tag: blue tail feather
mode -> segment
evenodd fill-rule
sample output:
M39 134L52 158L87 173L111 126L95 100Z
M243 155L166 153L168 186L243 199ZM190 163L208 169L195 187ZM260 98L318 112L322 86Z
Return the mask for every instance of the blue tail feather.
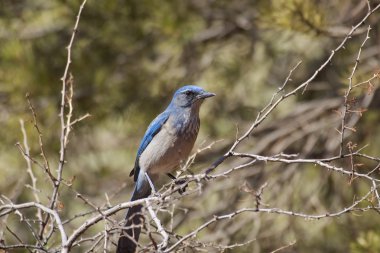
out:
M136 242L138 241L141 230L141 226L144 217L141 212L144 205L139 205L133 206L128 209L125 219L126 223L124 226L127 229L123 229L120 237L118 242L117 253L134 253L137 247ZM140 175L138 182L137 182L133 193L131 199L131 201L142 199L147 197L151 194L151 190L149 184L146 179L142 176L143 180L140 180L141 176Z

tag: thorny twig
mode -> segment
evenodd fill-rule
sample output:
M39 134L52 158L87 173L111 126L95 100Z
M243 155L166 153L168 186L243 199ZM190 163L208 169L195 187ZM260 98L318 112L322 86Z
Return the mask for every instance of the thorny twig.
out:
M349 81L348 87L345 93L344 98L344 109L341 117L342 119L340 133L341 138L340 141L340 149L339 154L341 157L344 152L344 134L346 129L352 129L352 126L348 126L346 125L346 121L347 115L350 109L351 109L352 103L349 102L349 97L353 88L353 83L352 85L354 75L358 67L359 62L362 51L362 49L370 37L369 38L369 34L372 27L368 26L366 36L361 45L359 48L355 62L351 73L348 79Z
M67 60L65 68L64 73L61 79L62 83L61 96L60 112L59 116L60 118L61 128L60 141L59 162L57 170L57 179L54 183L54 187L49 207L51 209L55 208L58 196L58 194L62 178L63 169L65 162L65 154L68 141L68 138L70 131L72 112L72 77L67 83L67 78L69 69L71 62L71 51L75 37L77 31L82 11L87 0L83 0L78 12L76 20L71 37L70 41L67 47ZM41 239L45 227L49 220L49 216L47 216L42 225L42 229L40 231L40 235ZM70 86L69 98L66 103L66 97L67 95L66 86L68 82ZM65 106L69 104L69 113L66 115L67 119L65 122Z

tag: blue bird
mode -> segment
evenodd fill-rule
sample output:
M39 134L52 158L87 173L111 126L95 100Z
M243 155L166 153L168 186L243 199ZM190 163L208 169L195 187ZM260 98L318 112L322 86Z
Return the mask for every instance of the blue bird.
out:
M159 174L165 173L171 176L170 172L186 160L192 149L196 140L200 126L199 111L201 105L205 99L214 96L214 93L207 92L200 87L192 85L188 85L182 87L175 92L171 101L166 110L157 116L149 126L140 144L137 154L134 167L129 175L134 176L135 188L130 201L147 198L151 193L153 185L151 185L157 178ZM142 205L137 205L128 209L125 219L126 223L118 242L117 253L131 253L135 252L141 229L142 217L141 213Z

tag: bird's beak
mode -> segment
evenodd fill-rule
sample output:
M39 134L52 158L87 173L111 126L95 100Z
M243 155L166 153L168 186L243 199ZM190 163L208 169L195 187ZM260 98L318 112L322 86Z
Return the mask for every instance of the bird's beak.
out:
M198 99L203 99L215 96L217 94L208 92L203 92L203 93L198 95L197 98Z

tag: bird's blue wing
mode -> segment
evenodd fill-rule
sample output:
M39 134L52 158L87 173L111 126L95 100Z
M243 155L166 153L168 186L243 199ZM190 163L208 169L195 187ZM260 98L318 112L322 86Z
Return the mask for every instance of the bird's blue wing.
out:
M162 127L165 123L169 117L170 113L167 111L165 111L159 115L152 121L147 130L140 144L137 154L134 168L133 169L130 174L130 176L134 175L134 180L136 183L139 173L140 169L139 164L139 159L141 155L146 148L152 140L156 134L160 131Z

